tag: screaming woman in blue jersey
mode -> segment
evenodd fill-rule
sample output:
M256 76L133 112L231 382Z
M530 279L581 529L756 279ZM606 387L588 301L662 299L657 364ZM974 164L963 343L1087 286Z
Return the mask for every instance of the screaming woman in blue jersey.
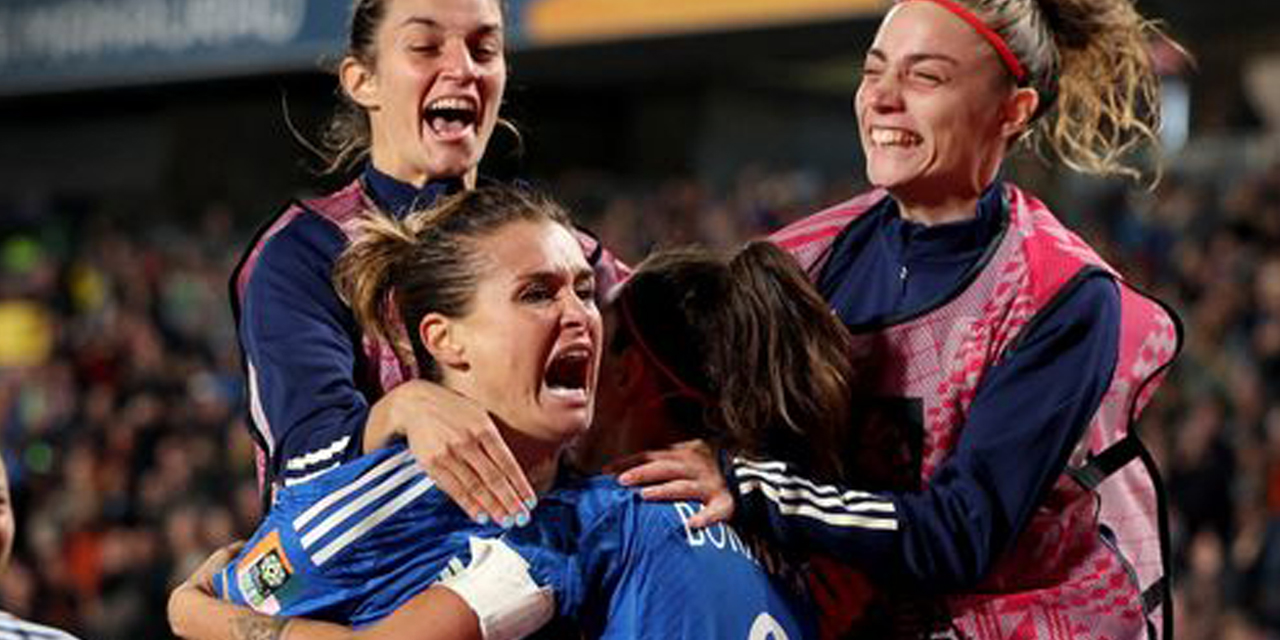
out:
M644 263L611 305L609 348L602 348L602 321L594 302L594 278L561 208L522 190L484 188L451 197L438 207L397 221L369 217L338 265L337 284L364 328L387 341L424 376L486 407L540 497L531 522L477 523L436 488L402 442L368 431L365 442L386 446L306 482L284 488L255 536L234 556L218 554L170 597L170 620L176 634L189 638L469 637L506 638L538 633L554 637L792 639L813 636L804 594L786 562L745 541L726 525L697 530L687 524L697 509L685 503L649 503L607 478L578 476L560 463L567 446L587 429L599 399L598 421L610 420L638 440L625 446L586 442L583 459L598 451L667 445L681 438L702 437L734 451L835 451L835 447L799 446L800 423L815 445L848 423L850 368L842 345L846 335L789 256L771 244L753 244L729 261L698 252L663 253ZM796 462L837 473L835 460L817 455ZM613 374L596 383L602 356Z

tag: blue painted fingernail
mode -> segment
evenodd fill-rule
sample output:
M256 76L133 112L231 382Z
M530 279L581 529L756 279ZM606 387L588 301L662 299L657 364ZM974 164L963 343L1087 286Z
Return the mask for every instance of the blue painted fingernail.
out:
M529 498L524 500L524 504L529 511L535 510L538 502L536 498Z
M490 521L489 515L485 513L481 513L474 519L478 524L482 526L488 525Z
M519 527L523 527L527 525L530 521L530 515L526 512L522 512L516 516L516 525Z
M514 523L513 519L510 515L503 518L501 524L502 528L507 529L511 529Z

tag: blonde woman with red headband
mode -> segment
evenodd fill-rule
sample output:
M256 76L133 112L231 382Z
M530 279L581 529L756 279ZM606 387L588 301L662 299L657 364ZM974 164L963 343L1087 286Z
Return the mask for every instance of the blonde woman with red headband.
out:
M845 460L850 469L878 479L839 487L813 482L802 466L742 458L718 460L691 447L649 454L622 476L623 483L647 485L650 498L703 498L702 522L726 517L787 547L832 556L868 578L882 599L859 624L866 637L1003 639L1010 638L1166 638L1172 630L1166 531L1158 472L1136 434L1134 422L1177 352L1180 337L1175 316L1162 305L1136 291L1034 196L997 177L1008 153L1024 141L1083 173L1140 176L1126 163L1142 145L1156 145L1158 86L1145 45L1160 33L1126 0L906 0L889 9L867 54L854 105L872 191L778 232L774 240L797 256L852 335L857 387L868 395L858 429L851 429ZM831 621L845 614L838 600L824 611Z

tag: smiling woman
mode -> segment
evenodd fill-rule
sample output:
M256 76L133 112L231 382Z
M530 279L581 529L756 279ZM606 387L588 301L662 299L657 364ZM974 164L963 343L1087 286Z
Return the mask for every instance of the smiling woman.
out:
M373 2L361 2L370 6L368 22L353 27L351 52L340 65L339 76L345 93L358 108L348 116L348 130L357 133L339 145L339 158L348 159L368 150L376 167L401 182L418 185L438 176L461 177L469 187L475 184L476 168L496 125L506 83L502 11L498 0L404 0ZM359 134L365 126L369 134L367 141ZM376 21L380 29L362 30ZM380 5L381 15L374 15L373 5Z
M903 0L890 7L868 49L854 104L868 178L877 189L798 222L773 237L803 262L824 296L851 331L857 388L868 395L847 438L847 467L891 470L887 478L814 488L814 469L775 461L733 460L721 470L714 459L683 456L681 464L643 465L621 476L627 483L664 483L650 492L667 493L682 482L713 489L694 494L706 501L723 500L713 479L726 478L738 510L735 521L785 546L841 558L846 567L832 570L822 584L866 584L841 574L860 571L885 598L864 620L850 621L845 614L865 602L866 590L852 589L823 611L842 637L848 624L875 638L1162 638L1171 634L1168 545L1158 473L1133 424L1177 353L1181 337L1173 312L1137 290L1033 196L998 179L1003 160L1020 141L1036 141L1072 169L1104 175L1138 175L1134 150L1155 141L1158 87L1146 44L1161 33L1126 0Z
M363 164L358 177L342 190L318 199L295 202L263 228L232 275L233 306L248 379L252 431L259 448L264 498L281 487L300 484L370 450L365 443L367 430L406 436L420 464L438 478L439 486L476 519L511 520L526 515L536 502L535 493L489 417L475 403L428 380L415 379L415 353L395 350L384 336L366 335L331 284L336 258L351 241L356 218L371 210L393 221L444 196L478 185L478 166L499 119L507 76L500 0L354 0L346 52L337 70L343 105L325 134L332 171ZM606 284L616 279L615 262L590 239L579 237L586 254L595 256L596 275Z

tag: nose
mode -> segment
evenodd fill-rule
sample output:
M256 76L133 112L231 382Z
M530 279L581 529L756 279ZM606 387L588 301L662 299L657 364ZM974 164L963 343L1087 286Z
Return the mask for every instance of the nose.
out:
M444 47L442 65L444 75L460 80L468 80L475 77L475 61L466 42L458 39L451 39Z
M593 316L598 316L593 300L585 300L578 296L576 292L571 290L565 297L566 301L562 304L561 321L562 326L566 328L583 328L588 327Z
M902 109L902 101L901 82L896 73L886 71L874 77L864 76L858 91L858 99L871 109L877 112L887 112Z

